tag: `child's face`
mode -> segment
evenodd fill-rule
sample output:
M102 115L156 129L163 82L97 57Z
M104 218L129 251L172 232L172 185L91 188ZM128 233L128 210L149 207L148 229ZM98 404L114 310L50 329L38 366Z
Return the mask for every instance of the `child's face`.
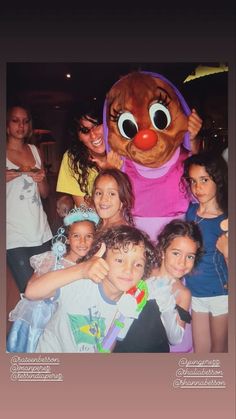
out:
M75 263L78 258L85 256L90 249L94 239L95 229L93 223L88 221L81 221L75 223L71 225L68 236L68 243L70 247L68 254Z
M190 238L186 236L182 236L174 238L168 247L163 253L163 257L161 267L161 274L170 278L175 279L180 279L190 272L193 268L197 250L197 244Z
M215 183L210 177L206 170L203 166L196 165L192 165L189 170L190 186L193 194L201 204L205 204L216 199L216 194L217 188Z
M122 207L122 204L119 197L119 192L117 183L115 179L109 175L105 175L96 182L96 186L94 194L94 202L98 215L104 220L108 220L113 221L118 216L120 216L120 211Z
M138 283L143 277L146 260L145 253L145 249L143 244L137 245L130 244L128 249L122 250L124 249L108 249L107 254L105 259L109 266L109 272L107 278L103 282L103 287L105 292L108 297L114 300L119 299L122 294L127 291Z
M71 209L71 207L65 202L58 202L57 205L56 209L59 216L63 218L68 214Z

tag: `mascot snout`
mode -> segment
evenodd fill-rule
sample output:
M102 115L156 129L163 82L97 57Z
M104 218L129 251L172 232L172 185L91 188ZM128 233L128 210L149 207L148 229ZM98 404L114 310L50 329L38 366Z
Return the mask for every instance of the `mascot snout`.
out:
M133 140L133 144L138 148L141 150L145 151L149 150L154 147L157 143L158 139L158 135L157 134L154 130L148 129L143 129L145 130L140 130L135 136Z

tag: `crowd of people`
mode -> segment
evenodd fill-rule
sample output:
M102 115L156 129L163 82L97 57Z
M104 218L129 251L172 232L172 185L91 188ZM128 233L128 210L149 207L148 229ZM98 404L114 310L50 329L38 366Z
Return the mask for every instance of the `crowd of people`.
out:
M7 337L7 352L170 352L171 348L183 341L187 325L191 325L193 353L227 352L228 328L228 236L220 224L228 218L228 205L227 164L223 157L194 149L183 162L180 188L185 188L190 203L184 220L177 217L166 223L154 241L147 233L136 226L132 213L136 197L129 176L121 170L122 159L115 151L106 152L103 128L102 109L96 108L95 101L92 106L86 106L75 116L71 132L71 143L62 157L55 190L63 195L54 205L60 220L56 226L50 226L41 201L49 195L49 189L41 155L37 147L29 143L32 132L32 118L29 110L21 106L11 107L7 113L7 147L6 164L7 200L7 262L22 298L8 316L13 323ZM199 131L199 118L194 110L193 122L187 127L195 133L197 121Z

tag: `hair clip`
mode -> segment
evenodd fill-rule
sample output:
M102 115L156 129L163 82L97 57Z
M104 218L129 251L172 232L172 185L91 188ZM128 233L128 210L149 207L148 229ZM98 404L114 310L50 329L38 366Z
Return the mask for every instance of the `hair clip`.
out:
M77 208L74 208L65 216L63 221L65 226L69 226L75 222L82 221L90 221L94 223L97 226L100 220L100 218L93 208L88 208L88 207L82 204Z

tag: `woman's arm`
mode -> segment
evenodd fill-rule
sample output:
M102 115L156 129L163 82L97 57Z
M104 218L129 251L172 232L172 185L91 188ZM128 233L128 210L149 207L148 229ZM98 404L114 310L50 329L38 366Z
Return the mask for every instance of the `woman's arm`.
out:
M49 194L49 185L46 176L45 172L42 168L40 171L35 173L33 172L29 174L36 183L37 183L40 195L43 198L47 198Z

